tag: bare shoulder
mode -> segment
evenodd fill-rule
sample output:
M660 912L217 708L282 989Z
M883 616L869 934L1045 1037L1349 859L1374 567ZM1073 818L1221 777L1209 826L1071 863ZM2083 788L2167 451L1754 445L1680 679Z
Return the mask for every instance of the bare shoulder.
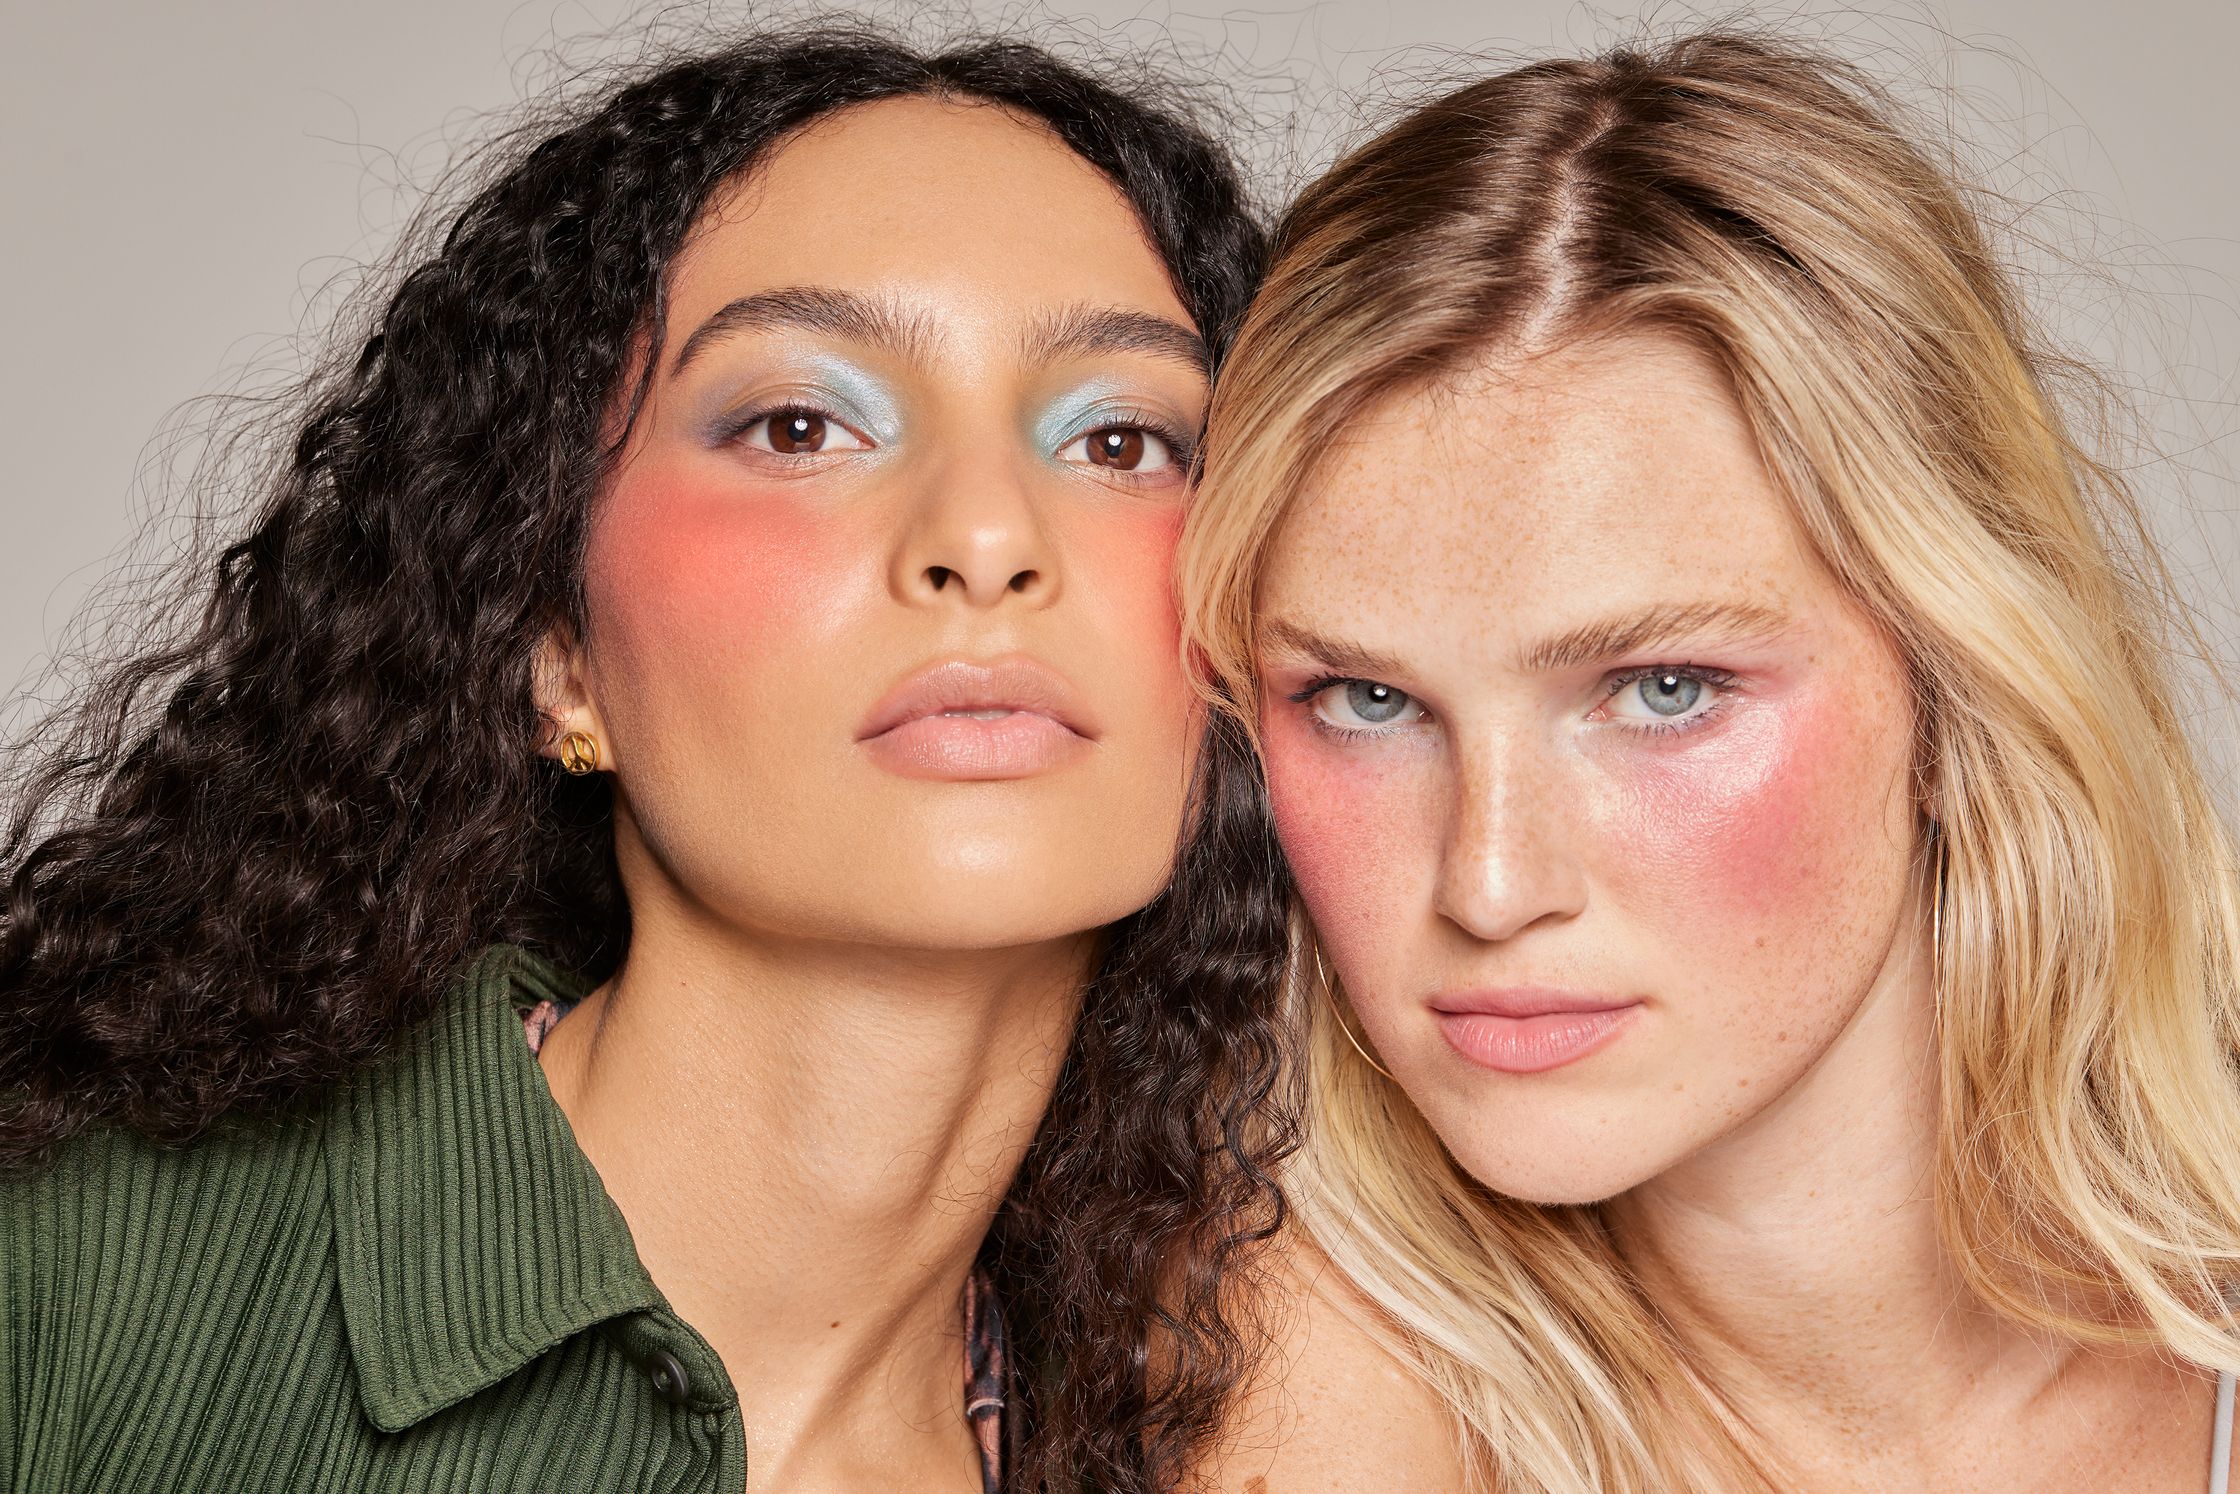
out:
M1266 1307L1275 1342L1253 1387L1236 1405L1223 1441L1198 1469L1196 1488L1206 1494L1348 1494L1369 1488L1396 1494L1455 1494L1464 1489L1464 1465L1453 1418L1433 1388L1381 1341L1370 1327L1375 1312L1347 1278L1304 1241L1292 1238L1279 1247L1270 1276L1275 1299Z

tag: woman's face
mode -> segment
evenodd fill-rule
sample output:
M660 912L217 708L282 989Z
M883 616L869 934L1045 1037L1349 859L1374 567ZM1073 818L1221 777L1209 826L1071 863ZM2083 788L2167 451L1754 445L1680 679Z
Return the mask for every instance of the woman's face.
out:
M1258 595L1264 746L1278 827L1312 921L1376 1051L1465 1168L1499 1192L1547 1203L1601 1200L1650 1179L1748 1126L1768 1124L1835 1043L1913 925L1909 870L1916 832L1910 691L1897 653L1809 552L1719 373L1677 341L1640 337L1576 347L1402 397L1348 430L1279 532Z
M842 110L797 134L715 203L672 269L665 337L649 397L588 534L586 635L573 655L574 679L617 783L620 848L636 901L652 882L720 921L778 936L959 949L1021 944L1104 925L1148 902L1165 878L1177 836L1195 731L1168 581L1189 452L1207 394L1203 346L1122 193L1042 128L996 108L906 98Z

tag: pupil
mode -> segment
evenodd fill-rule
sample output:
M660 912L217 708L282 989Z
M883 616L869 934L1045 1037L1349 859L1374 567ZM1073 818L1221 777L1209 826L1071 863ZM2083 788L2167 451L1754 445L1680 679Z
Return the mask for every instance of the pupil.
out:
M1671 674L1667 674L1643 681L1642 697L1652 710L1667 716L1678 715L1688 710L1701 695L1701 682L1695 679Z
M768 426L773 449L784 454L815 452L821 448L826 434L826 423L822 417L805 412L772 416Z
M1371 723L1383 723L1395 719L1405 707L1408 696L1387 686L1370 682L1357 681L1347 684L1348 704L1358 718Z
M1140 464L1144 454L1145 440L1142 432L1128 429L1113 429L1098 433L1091 443L1090 454L1093 463L1121 470L1132 470Z

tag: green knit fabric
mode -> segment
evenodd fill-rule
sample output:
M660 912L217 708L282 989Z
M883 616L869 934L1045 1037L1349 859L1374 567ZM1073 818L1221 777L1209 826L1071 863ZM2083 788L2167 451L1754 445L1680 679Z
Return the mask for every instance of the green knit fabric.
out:
M746 1482L744 1432L735 1394L713 1350L672 1312L637 1257L625 1223L575 1142L523 1038L520 1013L542 997L580 994L570 981L515 948L488 951L457 984L440 1018L405 1053L360 1075L315 1116L169 1150L111 1130L75 1140L47 1171L0 1184L0 1490L15 1494L309 1494L313 1491L739 1494Z

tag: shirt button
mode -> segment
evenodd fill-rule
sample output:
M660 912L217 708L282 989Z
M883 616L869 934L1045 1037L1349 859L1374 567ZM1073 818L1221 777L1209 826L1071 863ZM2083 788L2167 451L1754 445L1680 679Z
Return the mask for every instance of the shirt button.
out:
M664 1350L655 1350L646 1363L653 1388L664 1399L673 1404L684 1405L689 1397L689 1380L685 1368L675 1356Z

